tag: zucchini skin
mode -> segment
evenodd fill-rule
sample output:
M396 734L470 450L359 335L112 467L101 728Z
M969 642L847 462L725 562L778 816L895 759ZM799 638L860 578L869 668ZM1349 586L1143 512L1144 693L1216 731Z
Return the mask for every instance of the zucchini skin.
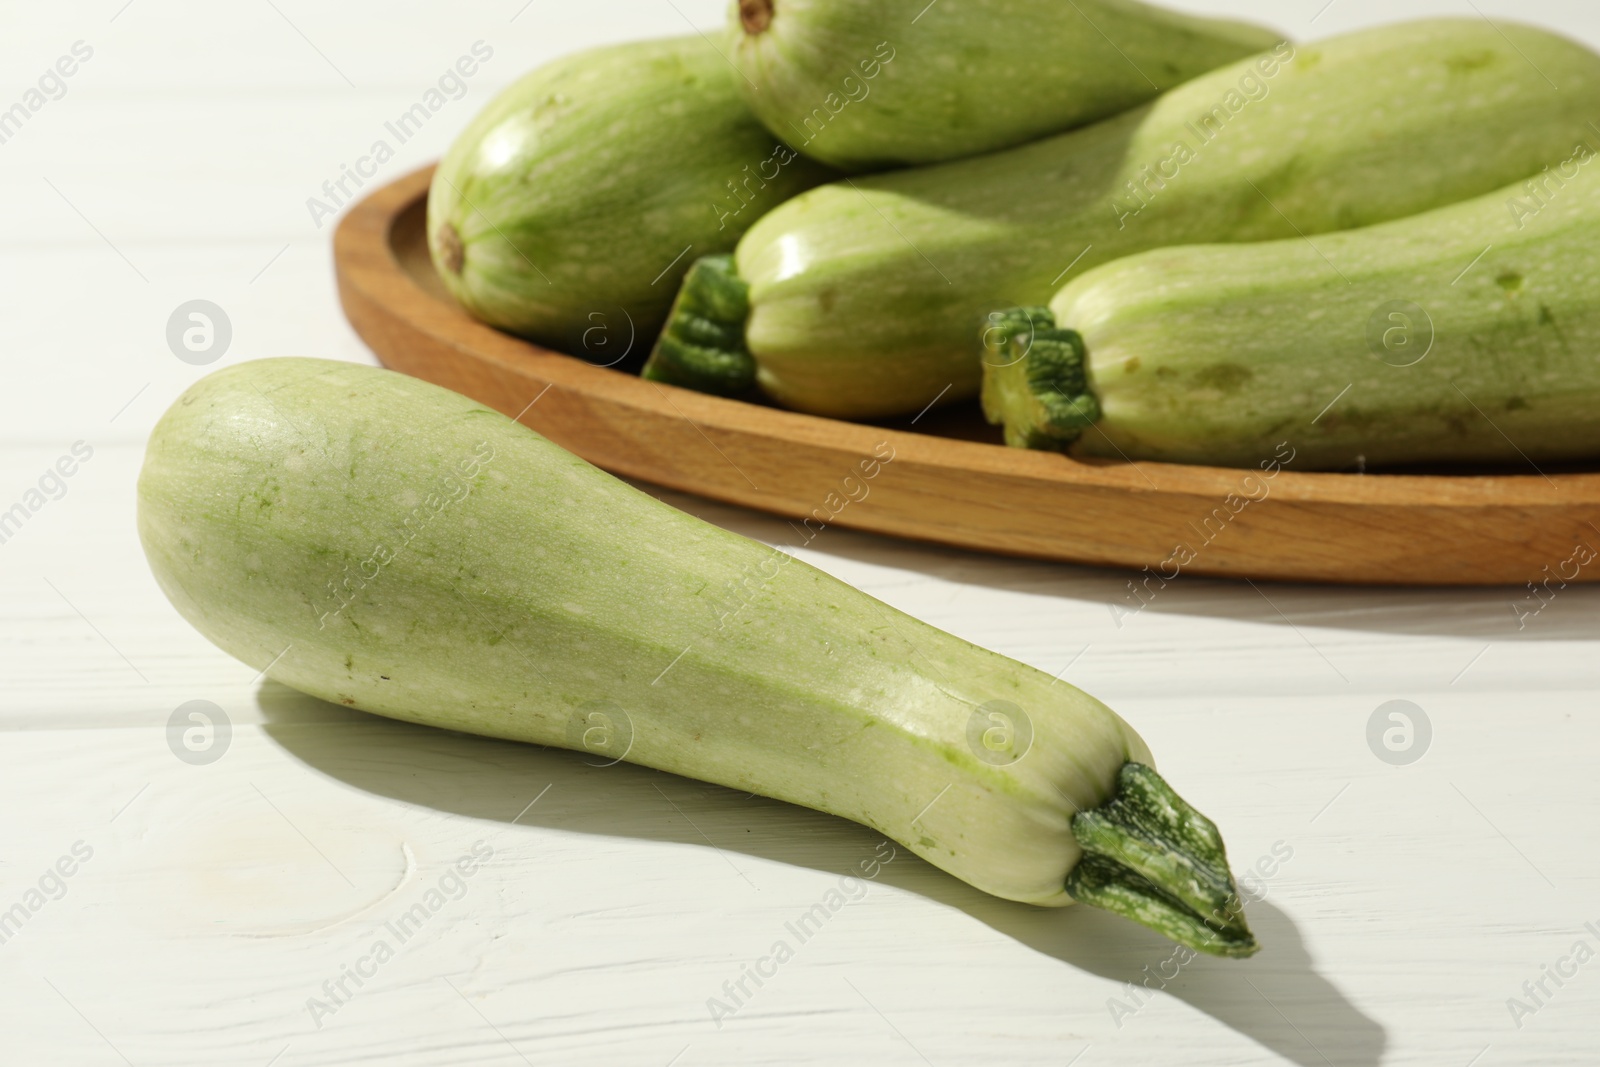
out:
M1099 124L995 155L824 185L763 216L737 246L736 268L751 290L745 341L763 390L785 405L814 414L866 419L917 413L942 394L945 404L977 393L981 376L980 328L988 315L1007 308L1045 304L1070 277L1120 257L1167 245L1270 240L1370 225L1488 193L1567 156L1600 108L1600 56L1559 36L1523 26L1474 19L1416 21L1300 46L1267 77L1264 56L1201 76L1146 106ZM1192 128L1231 94L1243 104L1215 137L1178 165L1174 147L1199 140ZM1244 78L1269 90L1253 101L1238 93Z
M1600 133L1533 182L1521 183L1467 203L1372 228L1305 241L1162 249L1101 267L1065 287L1050 306L1058 323L1082 335L1087 379L1103 414L1073 449L1080 454L1247 466L1271 459L1281 441L1290 445L1296 470L1439 461L1514 464L1595 457L1600 451L1600 161Z
M488 104L456 140L437 169L428 200L427 240L436 270L455 299L481 321L591 360L610 363L629 340L635 352L647 351L667 312L679 280L697 256L729 251L760 214L793 195L838 175L775 140L746 110L726 61L700 36L604 47L559 59L524 76Z
M813 158L851 170L945 161L1006 148L1117 114L1200 74L1274 46L1282 35L1242 22L1193 16L1130 0L1076 0L1073 4L1024 0L946 0L936 8L921 0L734 0L729 17L730 55L745 80L739 84L751 109L775 134Z
M460 395L389 371L323 360L274 359L236 365L200 380L172 405L153 433L139 482L139 532L157 581L183 616L223 650L301 692L398 719L525 742L573 748L575 717L598 699L621 707L631 721L630 761L831 812L878 829L932 863L994 895L1046 906L1070 903L1063 881L1081 855L1070 820L1110 798L1124 762L1149 763L1148 748L1113 711L1067 684L910 618L798 560L684 514L581 461L533 432ZM1005 767L979 760L966 739L974 710L996 698L1015 702L1031 720L1034 740L1026 758ZM730 582L746 591L731 612Z

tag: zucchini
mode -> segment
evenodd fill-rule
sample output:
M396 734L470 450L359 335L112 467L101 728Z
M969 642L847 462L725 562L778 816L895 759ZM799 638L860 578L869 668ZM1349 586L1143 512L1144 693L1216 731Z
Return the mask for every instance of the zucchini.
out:
M694 519L611 477L516 423L460 395L385 370L323 360L279 359L240 364L201 379L168 410L152 434L139 482L139 533L157 581L179 611L220 648L303 693L399 719L517 741L589 750L837 814L873 827L945 870L998 897L1054 907L1081 900L1127 915L1203 952L1246 956L1255 949L1216 827L1175 796L1152 769L1146 744L1106 706L1062 682L919 622L781 552ZM892 460L889 446L863 464Z
M1070 4L1033 0L966 0L934 6L923 0L737 0L730 15L731 57L741 73L746 101L775 134L814 159L852 169L937 162L1013 146L1121 112L1199 74L1274 46L1281 35L1255 25L1183 14L1130 0L1077 0Z
M756 381L777 401L805 412L851 418L896 416L976 394L981 380L980 326L990 312L1045 303L1074 274L1127 255L1167 245L1270 240L1370 225L1485 194L1566 156L1600 109L1600 56L1561 37L1528 27L1472 19L1423 21L1383 27L1275 52L1199 77L1141 109L1096 125L992 156L825 185L768 213L740 242L733 259L750 313L723 326L729 334L741 326L746 347L718 353L730 382ZM657 351L652 361L670 364L682 354Z
M783 200L836 175L775 140L746 110L726 61L700 36L604 47L557 60L524 76L489 103L453 144L435 172L428 201L428 242L435 269L459 304L484 322L594 361L612 363L634 341L641 355L656 337L683 273L699 255L728 251L759 216Z
M1600 198L1599 129L1536 177L1470 202L1359 231L1254 245L1181 247L1152 251L1097 268L1064 287L1047 309L1018 309L988 334L983 404L992 421L1005 423L1008 443L1039 448L1075 447L1083 455L1254 467L1288 444L1296 468L1337 468L1436 461L1519 464L1600 455Z

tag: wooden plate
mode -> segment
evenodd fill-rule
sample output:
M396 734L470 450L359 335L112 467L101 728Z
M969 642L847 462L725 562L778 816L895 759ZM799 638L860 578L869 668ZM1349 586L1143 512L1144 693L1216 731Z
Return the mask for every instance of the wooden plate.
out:
M1007 449L971 408L929 414L916 422L878 426L841 422L663 386L536 346L473 321L451 301L431 268L425 242L425 199L431 167L379 189L349 212L336 232L335 257L340 296L348 320L386 366L454 389L511 416L608 471L797 519L797 541L835 525L1004 554L1152 570L1129 578L1153 590L1180 573L1353 583L1458 584L1582 581L1600 577L1600 474L1577 472L1457 474L1322 474L1283 470L1269 479L1238 470L1153 463L1085 463L1054 454Z

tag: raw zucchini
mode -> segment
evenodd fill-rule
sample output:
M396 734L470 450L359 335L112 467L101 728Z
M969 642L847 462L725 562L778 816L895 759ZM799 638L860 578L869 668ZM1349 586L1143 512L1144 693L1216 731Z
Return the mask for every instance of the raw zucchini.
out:
M1181 247L1152 251L1097 268L1063 288L1047 309L1018 310L990 333L983 402L992 422L1004 422L1009 443L1059 449L1075 440L1082 455L1250 466L1271 459L1286 442L1297 470L1435 461L1525 464L1600 456L1600 144L1599 130L1538 177L1464 204L1350 233L1249 245Z
M815 159L853 169L943 161L1013 146L1124 111L1206 71L1274 46L1282 35L1251 24L1186 15L1130 0L1078 0L1068 3L1027 0L950 0L936 6L922 0L736 0L730 17L731 53L750 107L776 135Z
M1083 900L1129 916L1202 951L1245 956L1255 950L1215 827L1176 797L1150 767L1146 744L1106 706L1064 683L919 622L781 552L696 520L617 480L468 398L389 371L319 360L281 359L240 364L198 381L173 405L153 432L139 484L139 531L155 577L179 611L220 648L304 693L400 719L508 739L579 748L820 809L872 826L943 869L997 896L1047 906ZM884 449L862 463L892 460Z
M735 279L746 283L745 350L726 349L718 354L735 384L749 379L751 356L759 385L781 403L810 413L859 418L907 414L977 393L981 376L980 326L991 312L1045 303L1073 274L1132 253L1169 245L1278 239L1374 224L1487 193L1566 156L1600 110L1600 56L1561 37L1531 28L1474 19L1426 21L1383 27L1270 54L1202 76L1141 109L1097 125L992 156L826 185L793 199L767 215L738 243ZM678 353L657 353L653 361L671 363Z
M836 175L775 140L746 110L726 61L700 36L605 47L560 59L528 74L490 102L454 143L435 173L428 202L428 242L436 270L455 299L482 321L598 362L614 363L630 343L642 355L654 340L685 270L701 255L728 251L759 216L779 202Z

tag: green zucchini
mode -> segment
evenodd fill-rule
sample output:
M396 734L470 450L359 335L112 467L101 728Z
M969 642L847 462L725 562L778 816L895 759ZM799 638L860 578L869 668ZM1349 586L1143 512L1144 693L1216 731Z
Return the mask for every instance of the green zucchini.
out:
M1522 464L1600 456L1600 144L1599 128L1539 175L1479 199L1360 231L1252 245L1179 247L1152 251L1097 268L1064 287L1048 308L1018 309L989 334L983 400L991 421L1003 422L1012 445L1074 449L1084 455L1249 466L1270 460L1286 443L1298 470L1439 461Z
M642 356L656 337L683 274L698 256L730 250L756 218L783 200L836 175L774 139L745 108L727 63L702 37L691 37L605 47L562 58L526 75L489 103L453 144L434 175L428 202L427 238L435 269L457 301L482 321L597 362L614 363L631 344Z
M919 622L781 552L694 519L607 475L523 427L457 394L392 372L326 360L280 359L239 364L201 379L171 407L153 432L138 485L140 537L157 580L178 610L216 645L283 684L330 701L405 720L523 742L578 748L835 813L875 828L946 871L1000 897L1055 907L1079 899L1129 916L1199 950L1236 957L1256 950L1214 825L1176 797L1152 769L1146 744L1107 707L1067 684ZM874 471L894 458L888 443L860 462Z
M937 399L947 402L976 394L981 380L980 326L991 312L1045 303L1074 274L1127 255L1166 245L1269 240L1371 225L1487 193L1566 156L1600 110L1600 56L1561 37L1528 27L1472 19L1425 21L1377 28L1267 55L1207 74L1122 117L992 156L826 185L795 198L766 215L739 243L734 260L750 312L725 330L742 328L746 347L719 353L733 383L755 374L763 390L785 405L816 414L863 418L916 413ZM680 354L657 352L653 361L670 363Z
M730 19L731 52L749 106L775 134L811 157L849 169L938 162L1013 146L1124 111L1206 71L1273 47L1281 35L1246 23L1192 16L1129 0L1076 0L1071 4L1032 0L950 0L937 6L923 0L736 0Z

